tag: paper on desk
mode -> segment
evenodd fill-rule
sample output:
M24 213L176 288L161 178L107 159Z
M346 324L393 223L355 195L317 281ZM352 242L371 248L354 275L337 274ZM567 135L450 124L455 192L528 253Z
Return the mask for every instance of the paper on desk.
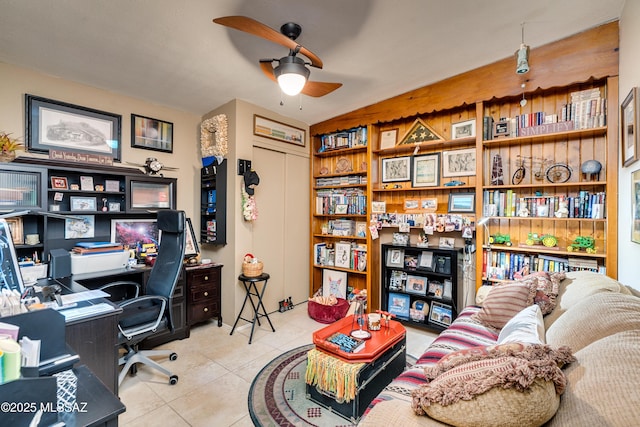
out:
M61 295L61 299L64 306L65 305L70 304L82 301L92 300L92 299L108 297L111 295L101 290L89 290L87 291L79 292L65 295Z
M40 360L40 348L41 340L32 340L25 336L20 341L21 346L22 366L29 367L35 367L39 366Z

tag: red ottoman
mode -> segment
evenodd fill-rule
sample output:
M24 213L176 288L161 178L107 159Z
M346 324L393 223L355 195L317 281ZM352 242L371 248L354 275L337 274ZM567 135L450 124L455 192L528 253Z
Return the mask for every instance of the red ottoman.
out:
M349 303L346 299L338 298L336 305L331 306L320 304L314 301L308 301L308 312L310 317L318 322L328 324L332 323L342 318L344 318L349 308Z

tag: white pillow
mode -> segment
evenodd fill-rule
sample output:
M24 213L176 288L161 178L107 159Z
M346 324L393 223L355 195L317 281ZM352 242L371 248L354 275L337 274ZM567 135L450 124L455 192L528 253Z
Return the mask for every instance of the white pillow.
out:
M499 344L516 342L534 344L545 344L545 332L542 311L538 305L534 304L522 310L508 321L502 329L499 334L497 343Z

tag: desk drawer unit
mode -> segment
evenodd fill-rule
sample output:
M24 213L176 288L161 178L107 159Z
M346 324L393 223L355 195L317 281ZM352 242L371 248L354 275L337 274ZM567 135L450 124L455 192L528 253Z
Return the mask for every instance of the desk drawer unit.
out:
M213 266L188 268L187 269L188 303L187 322L189 326L217 317L218 321L218 326L222 326L221 311L221 265L211 265Z

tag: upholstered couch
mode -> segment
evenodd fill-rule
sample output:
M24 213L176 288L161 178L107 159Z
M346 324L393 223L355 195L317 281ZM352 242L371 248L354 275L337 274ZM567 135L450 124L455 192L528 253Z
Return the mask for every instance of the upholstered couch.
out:
M571 272L563 279L555 282L555 294L540 305L552 310L542 318L538 315L544 326L543 334L546 344L522 344L527 348L534 347L546 356L558 357L550 370L560 367L562 375L536 374L522 385L496 386L478 395L473 395L477 388L469 371L454 377L466 384L444 383L446 387L459 388L468 398L451 397L451 390L439 391L439 396L449 394L447 405L426 401L421 396L434 395L433 387L443 375L476 363L476 371L487 367L482 364L496 361L484 359L485 355L492 352L502 356L514 356L512 349L503 350L515 343L498 343L500 332L513 326L504 325L503 329L485 325L481 313L496 302L492 289L487 294L482 306L466 307L448 330L442 332L419 359L414 368L405 371L376 397L361 420L358 426L440 426L448 424L486 426L494 425L603 426L640 426L640 297L635 290L603 275L586 272ZM456 359L462 363L455 367ZM430 375L431 383L425 378Z

